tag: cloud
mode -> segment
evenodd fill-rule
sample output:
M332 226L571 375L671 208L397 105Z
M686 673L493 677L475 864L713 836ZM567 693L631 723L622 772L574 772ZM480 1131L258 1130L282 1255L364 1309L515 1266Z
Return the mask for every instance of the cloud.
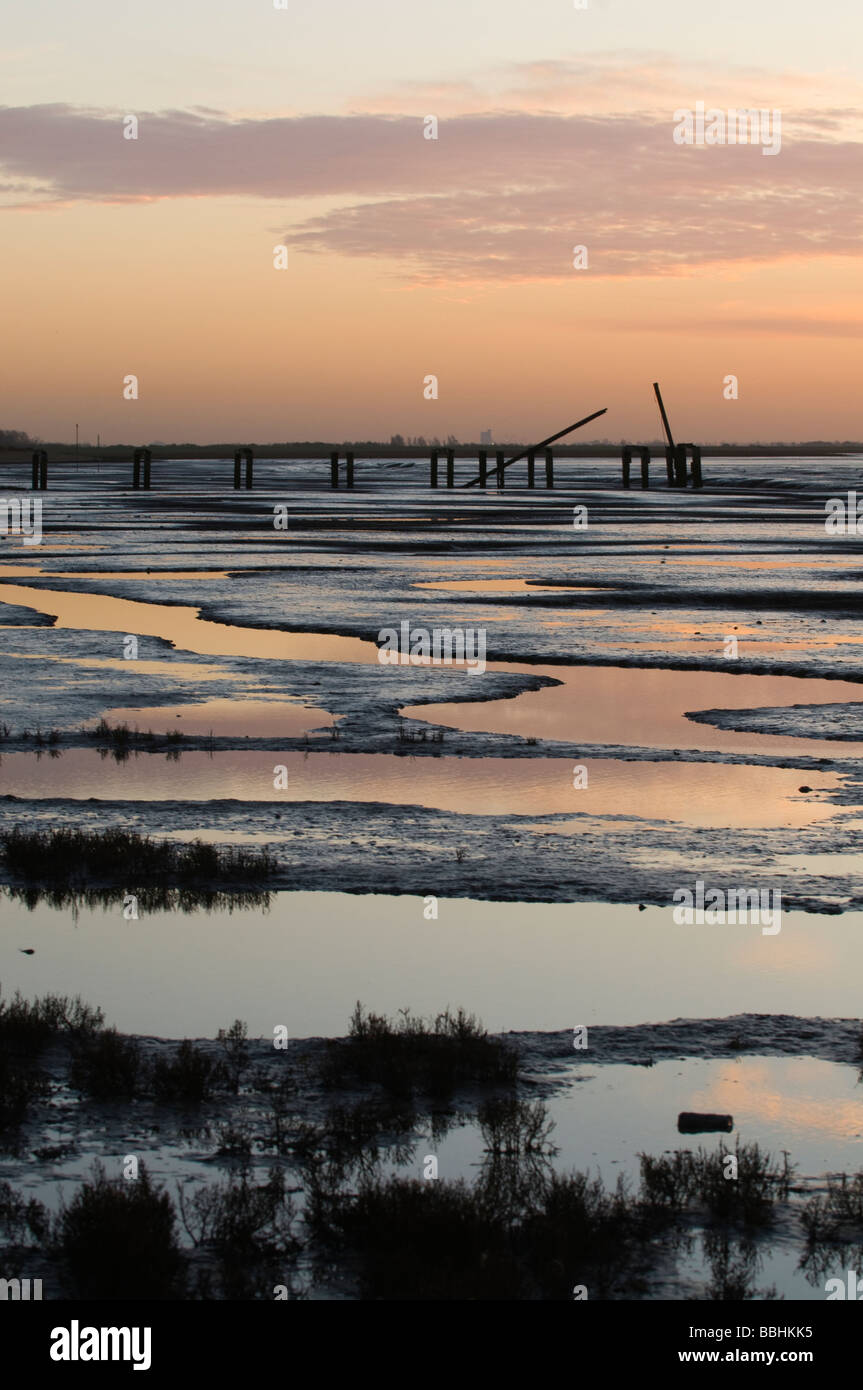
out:
M857 255L863 233L863 149L845 130L847 109L783 114L782 153L767 159L757 146L682 147L673 143L673 110L663 116L507 111L459 115L441 120L438 140L424 139L422 117L374 114L241 118L203 110L138 113L139 139L123 139L123 115L54 105L0 109L0 189L9 200L24 185L43 203L136 201L163 198L248 196L271 200L342 199L342 205L310 218L299 211L281 235L291 246L311 252L377 258L398 263L411 280L467 281L676 274L713 264L828 254ZM573 271L572 248L587 245L590 271Z

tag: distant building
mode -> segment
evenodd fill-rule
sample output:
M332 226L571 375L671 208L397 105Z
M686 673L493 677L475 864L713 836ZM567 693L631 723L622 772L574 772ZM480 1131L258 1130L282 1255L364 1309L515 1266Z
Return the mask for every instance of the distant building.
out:
M480 442L481 446L489 446L493 445L492 430L485 430L481 432Z

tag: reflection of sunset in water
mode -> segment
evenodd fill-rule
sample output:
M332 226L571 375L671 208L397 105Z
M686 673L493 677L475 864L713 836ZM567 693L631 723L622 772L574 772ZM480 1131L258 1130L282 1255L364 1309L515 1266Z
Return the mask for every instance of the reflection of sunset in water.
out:
M69 749L56 759L25 752L5 754L0 765L0 794L17 796L202 801L231 798L254 802L351 801L417 805L464 814L483 815L573 813L612 814L624 807L630 816L686 822L707 827L800 827L830 819L838 807L798 796L799 771L724 764L592 760L587 763L589 786L574 790L572 759L456 758L406 755L251 751L181 751L179 764L159 754L138 754L119 764L91 749ZM305 720L310 729L322 721L319 712L292 706L285 719ZM286 765L289 773L288 791L273 789L273 762ZM836 787L837 773L818 774L818 787ZM153 727L161 732L169 722L154 709Z
M796 1138L855 1139L863 1138L863 1088L856 1088L856 1074L849 1069L839 1073L847 1082L845 1095L824 1095L823 1081L830 1064L807 1057L788 1059L747 1057L745 1068L732 1061L715 1063L710 1084L692 1092L692 1108L699 1111L733 1114L736 1130L757 1130L759 1126L787 1132L789 1149Z
M628 744L644 747L715 750L739 753L802 753L832 757L863 755L863 744L724 730L685 719L686 712L715 708L729 709L822 702L863 701L863 685L844 681L651 668L533 666L497 663L492 668L550 677L563 684L522 693L511 699L484 702L407 705L399 713L464 731L480 731L564 740L589 744Z

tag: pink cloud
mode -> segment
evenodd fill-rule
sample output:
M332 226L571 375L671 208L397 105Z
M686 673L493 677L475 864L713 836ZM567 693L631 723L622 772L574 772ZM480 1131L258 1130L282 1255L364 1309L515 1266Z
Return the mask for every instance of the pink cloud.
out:
M593 275L664 275L718 262L770 260L789 255L858 254L863 226L863 162L860 142L833 134L847 120L845 109L784 116L782 153L766 159L758 147L680 147L672 141L673 115L568 115L511 111L442 118L437 140L424 140L422 117L365 114L236 119L210 111L139 113L139 139L123 139L123 114L56 106L0 109L0 160L8 198L25 184L46 202L141 200L160 198L249 196L282 200L340 197L345 205L285 228L284 240L310 252L381 258L400 263L411 280L488 280L572 277L572 246L586 244Z

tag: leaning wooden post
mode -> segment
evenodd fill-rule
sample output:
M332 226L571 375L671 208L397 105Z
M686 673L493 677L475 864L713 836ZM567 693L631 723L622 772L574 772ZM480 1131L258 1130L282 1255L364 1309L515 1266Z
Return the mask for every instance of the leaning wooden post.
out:
M487 452L481 449L478 454L479 478L479 486L485 488L487 485Z
M505 472L504 453L501 451L496 451L496 485L499 489L505 487Z
M235 490L239 490L241 486L241 456L239 452L235 452L234 459L234 465L233 486Z
M454 449L448 449L446 456L446 488L454 488Z
M430 487L434 488L438 488L438 450L432 450L430 456Z
M251 449L244 450L245 458L245 486L247 490L252 490L253 486L253 453Z
M48 469L47 453L42 449L39 466L40 480L40 490L47 490L47 467Z
M553 452L550 448L545 451L545 462L546 484L546 489L553 489L554 485L553 458Z
M349 489L354 487L354 455L351 451L346 454L346 485Z
M527 486L531 489L535 487L535 453L528 453L527 466Z
M331 453L330 457L331 479L331 489L339 489L339 453Z

